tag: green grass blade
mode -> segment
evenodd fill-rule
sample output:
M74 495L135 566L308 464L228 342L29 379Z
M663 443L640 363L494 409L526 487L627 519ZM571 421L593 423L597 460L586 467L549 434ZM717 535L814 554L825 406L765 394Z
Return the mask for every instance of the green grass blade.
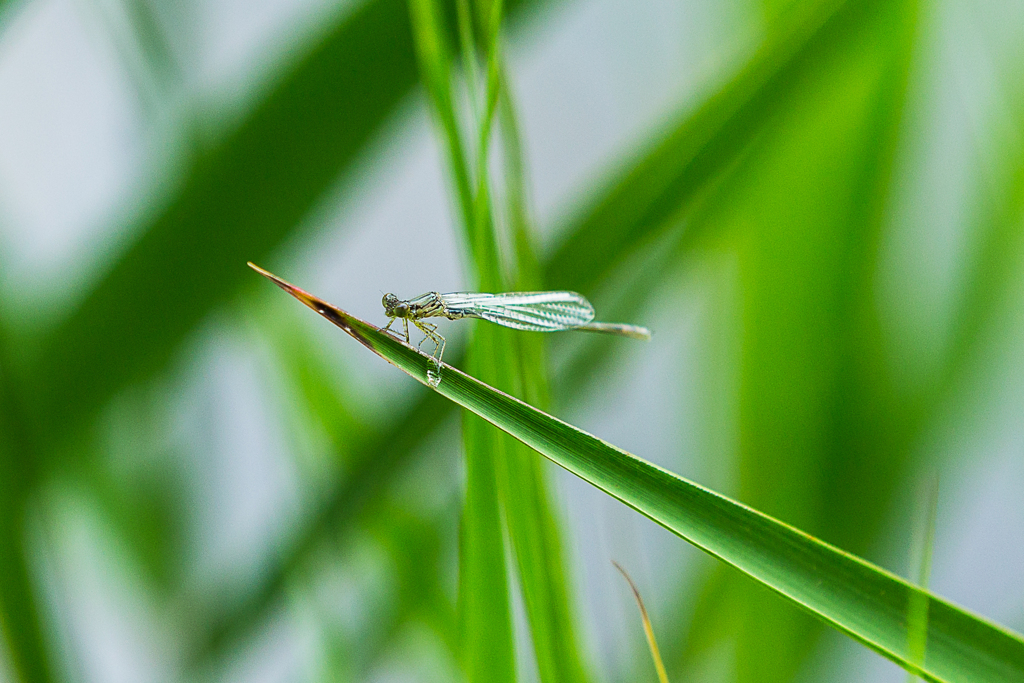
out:
M501 505L514 553L540 678L545 683L581 681L586 679L577 646L557 524L550 503L542 464L520 444L467 411L464 417L464 439L467 465L466 506L463 512L463 539L460 595L471 597L472 602L462 601L463 629L475 639L467 644L467 673L471 679L495 680L497 660L490 651L500 640L470 623L493 624L499 637L506 635L495 619L507 614L508 597L501 602L495 588L505 589L497 558L487 565L475 557L478 553L499 553L501 532L481 527L498 520L484 498L493 494ZM461 211L463 231L475 271L477 291L509 291L501 257L510 253L513 273L535 272L532 244L526 231L521 166L510 159L509 200L517 218L515 248L502 248L495 222L487 163L494 120L501 95L500 60L502 2L477 3L475 15L468 0L456 2L463 67L476 133L462 134L451 90L450 63L435 10L429 0L412 0L413 20L422 67L439 124L447 143L449 163ZM476 375L517 395L536 396L546 393L542 348L519 343L513 333L485 325L476 329L466 360ZM479 83L478 52L483 52L485 83ZM508 103L503 113L506 130L514 115ZM474 149L467 150L463 140L475 140ZM478 23L483 28L481 41L477 41ZM490 600L477 599L492 591ZM492 576L475 574L490 569ZM497 488L488 477L495 477Z
M447 33L443 28L441 12L434 0L410 0L409 7L411 22L422 79L433 104L432 110L443 134L450 170L453 176L458 206L465 224L472 224L474 211L473 184L452 90L451 59Z
M463 421L466 479L460 531L459 566L459 622L463 671L470 683L489 681L510 682L516 680L514 631L512 623L504 529L499 498L499 471L509 460L507 441L494 437L488 424L467 412ZM502 291L486 279L499 272L490 229L490 211L485 174L474 178L453 94L450 52L437 3L433 0L410 0L410 11L420 68L448 154L448 168L454 182L456 197L469 250L482 291ZM490 377L495 369L492 360L499 341L493 330L480 330L471 341L467 362L479 373ZM466 0L456 2L464 41L472 37ZM476 59L472 46L465 46L464 63L473 64ZM477 74L469 73L463 76L472 80Z
M464 670L467 680L473 683L487 681L516 681L514 636L511 618L504 527L502 523L497 480L501 459L508 457L504 441L493 438L486 423L472 415L466 415L463 420L463 438L465 449L466 486L460 539L459 594L460 635Z
M931 594L878 567L816 539L792 527L651 464L482 383L452 367L444 366L437 392L487 420L571 472L585 479L693 544L733 566L910 671L934 681L1024 681L1024 638ZM266 272L260 272L381 357L426 385L429 358L389 335ZM913 663L908 641L907 612L914 595L927 599L929 617L926 655L921 667Z

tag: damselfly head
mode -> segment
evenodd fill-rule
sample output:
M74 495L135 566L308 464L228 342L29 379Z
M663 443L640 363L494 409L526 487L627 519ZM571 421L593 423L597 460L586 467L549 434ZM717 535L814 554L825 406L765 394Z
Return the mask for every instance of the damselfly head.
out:
M397 317L402 318L406 317L409 311L408 303L401 301L394 293L386 293L382 300L382 304L385 310L385 314L390 317Z

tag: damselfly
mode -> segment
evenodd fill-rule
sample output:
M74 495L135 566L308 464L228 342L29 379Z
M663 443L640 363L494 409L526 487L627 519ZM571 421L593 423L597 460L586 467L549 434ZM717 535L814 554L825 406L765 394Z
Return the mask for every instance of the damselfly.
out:
M645 340L650 338L649 330L641 326L594 322L595 312L593 306L580 294L568 291L548 291L492 294L463 292L447 293L430 292L408 300L401 300L394 294L386 293L381 301L390 320L384 330L398 336L398 332L389 328L397 320L402 320L404 340L410 344L409 327L410 320L425 335L419 346L428 338L436 344L432 357L439 368L446 340L437 331L437 325L424 321L428 318L442 317L452 320L467 318L480 318L503 326L521 330L546 332L566 330L578 330L609 333Z

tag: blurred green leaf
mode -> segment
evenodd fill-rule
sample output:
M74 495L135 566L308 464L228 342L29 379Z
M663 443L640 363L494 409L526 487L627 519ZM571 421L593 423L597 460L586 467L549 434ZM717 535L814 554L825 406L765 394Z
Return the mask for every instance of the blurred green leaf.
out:
M205 149L197 149L168 203L132 231L138 236L78 308L46 337L35 356L39 415L62 415L56 430L61 436L79 427L120 387L162 368L184 336L214 307L231 297L244 280L246 259L264 257L292 231L414 85L417 78L403 0L373 0L358 4L226 138Z
M36 565L29 548L28 501L34 490L32 484L38 476L38 464L30 435L26 431L26 422L17 379L12 370L2 329L0 329L0 633L5 639L7 656L12 673L23 683L47 683L53 680L55 672L48 649L49 630L45 626L39 605L37 579L32 576L31 568Z
M1024 92L1008 93L1008 107L995 111L1001 124L986 143L997 151L995 163L990 166L979 164L981 192L968 225L974 246L967 260L965 284L952 316L951 337L945 362L918 398L916 422L921 423L930 408L962 394L986 359L985 346L990 343L993 330L1003 319L1007 305L1018 293L1015 282L1024 259L1024 230L1020 227L1024 218L1024 142L1019 133L1024 125Z
M336 182L417 83L417 70L405 0L369 0L344 9L337 22L252 108L240 123L223 138L195 150L178 173L181 182L169 192L167 200L126 231L135 238L77 308L27 351L36 439L57 443L89 423L99 408L124 386L163 369L180 342L209 312L233 297L245 281L245 260L265 258L298 228L305 216ZM534 2L522 0L506 3L510 12L519 13ZM47 418L59 414L58 422Z
M218 660L226 651L265 621L272 607L280 602L290 579L306 565L324 543L353 528L383 495L399 473L407 470L417 452L416 447L429 437L445 419L449 403L433 392L426 392L411 408L394 416L380 429L355 429L335 436L345 438L344 442L332 442L334 453L344 460L344 477L328 490L296 534L287 541L259 583L251 587L240 601L217 610L210 610L203 595L186 596L190 609L200 615L206 611L205 624L198 617L190 633L192 637L186 657L190 670L202 670ZM316 356L296 348L293 340L284 342L285 367L288 372L319 377L319 386L313 388L306 384L311 378L293 377L304 384L307 392L319 394L318 400L308 395L304 405L315 411L319 400L328 405L341 403L343 397L334 393L324 380L332 375L328 369L317 365ZM288 362L297 363L290 368Z
M30 565L24 549L24 505L37 486L44 468L41 456L83 427L118 389L163 367L184 336L214 307L228 298L241 284L245 271L235 264L268 252L287 236L415 83L415 70L404 4L401 0L372 0L355 8L249 114L231 134L211 147L196 150L181 172L182 181L162 208L146 215L132 233L138 236L77 309L46 336L18 356L29 356L20 395L10 397L26 409L3 411L25 442L16 449L17 464L6 481L11 490L4 498L5 549L10 553L3 565L9 581L0 586L12 625L11 656L26 681L49 680L37 610L29 583Z
M936 522L939 496L939 476L936 472L924 478L916 495L917 501L913 526L913 543L909 569L916 584L923 588L928 588L934 547ZM915 595L911 602L908 618L909 644L912 657L917 661L924 658L927 644L928 602ZM912 683L917 678L908 672L907 679L908 683Z
M623 165L624 169L612 177L590 206L563 229L564 238L547 262L544 277L545 285L558 289L571 285L586 293L628 255L668 227L679 214L719 172L727 168L788 102L794 81L826 55L836 52L836 40L863 21L877 3L872 0L828 0L795 6L785 20L771 29L764 41L742 70L694 111L684 110L671 121L657 141Z
M957 607L873 565L772 518L657 467L488 386L445 364L435 391L487 420L574 474L590 482L700 548L726 562L908 670L935 681L1024 681L1024 638ZM272 281L375 353L427 386L429 369L434 369L432 359L395 338L262 270ZM919 665L911 660L907 621L912 598L927 601L929 618L925 661Z
M396 571L398 587L396 611L400 616L399 623L415 618L427 624L442 638L454 662L458 660L457 617L454 604L441 585L441 563L442 539L439 533L454 527L456 512L455 505L444 506L445 520L421 519L394 506L379 515L375 513L371 524L372 532L389 553Z
M325 680L362 681L374 678L374 670L385 658L393 657L396 643L410 626L423 625L430 629L448 653L454 666L457 662L456 621L453 601L443 585L440 567L446 537L454 534L453 524L457 511L454 500L424 517L405 508L402 503L383 496L378 498L365 516L364 533L356 535L359 541L371 540L384 552L383 562L357 571L350 579L364 598L373 606L373 618L352 625L331 601L323 601L317 593L325 588L323 578L329 585L338 566L345 566L354 545L351 538L342 538L322 549L302 580L301 593L310 585L314 586L308 601L303 601L314 613L321 625L322 635L330 652ZM376 594L377 587L383 589L383 595Z
M718 217L726 225L742 226L739 254L743 323L739 413L739 498L756 508L855 552L863 552L880 528L886 505L896 490L907 463L907 454L871 447L874 457L861 453L861 445L878 426L858 422L863 384L879 374L862 366L864 337L863 325L875 320L875 308L863 292L873 290L884 211L887 205L916 25L913 3L889 3L878 7L869 19L839 38L830 56L819 61L792 85L798 95L763 137L742 171L747 178ZM732 589L738 591L737 681L792 681L816 642L817 624L764 590L737 576Z

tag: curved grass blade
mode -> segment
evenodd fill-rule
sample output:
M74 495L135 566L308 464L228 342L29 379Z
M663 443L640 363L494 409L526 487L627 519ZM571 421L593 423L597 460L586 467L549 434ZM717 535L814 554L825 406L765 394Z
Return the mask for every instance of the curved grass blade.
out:
M660 468L530 406L445 364L441 382L434 390L485 419L564 468L601 489L710 554L731 565L911 672L933 681L1024 681L1024 638L929 593L880 568L768 516ZM430 358L374 326L345 312L253 265L258 272L345 331L369 349L429 387L427 372L433 366ZM918 664L908 641L908 616L912 602L927 601L929 614L925 656Z
M656 640L652 624L640 593L629 574L621 565L613 561L615 567L627 581L639 609L645 634L658 677L660 683L670 683L667 674Z

